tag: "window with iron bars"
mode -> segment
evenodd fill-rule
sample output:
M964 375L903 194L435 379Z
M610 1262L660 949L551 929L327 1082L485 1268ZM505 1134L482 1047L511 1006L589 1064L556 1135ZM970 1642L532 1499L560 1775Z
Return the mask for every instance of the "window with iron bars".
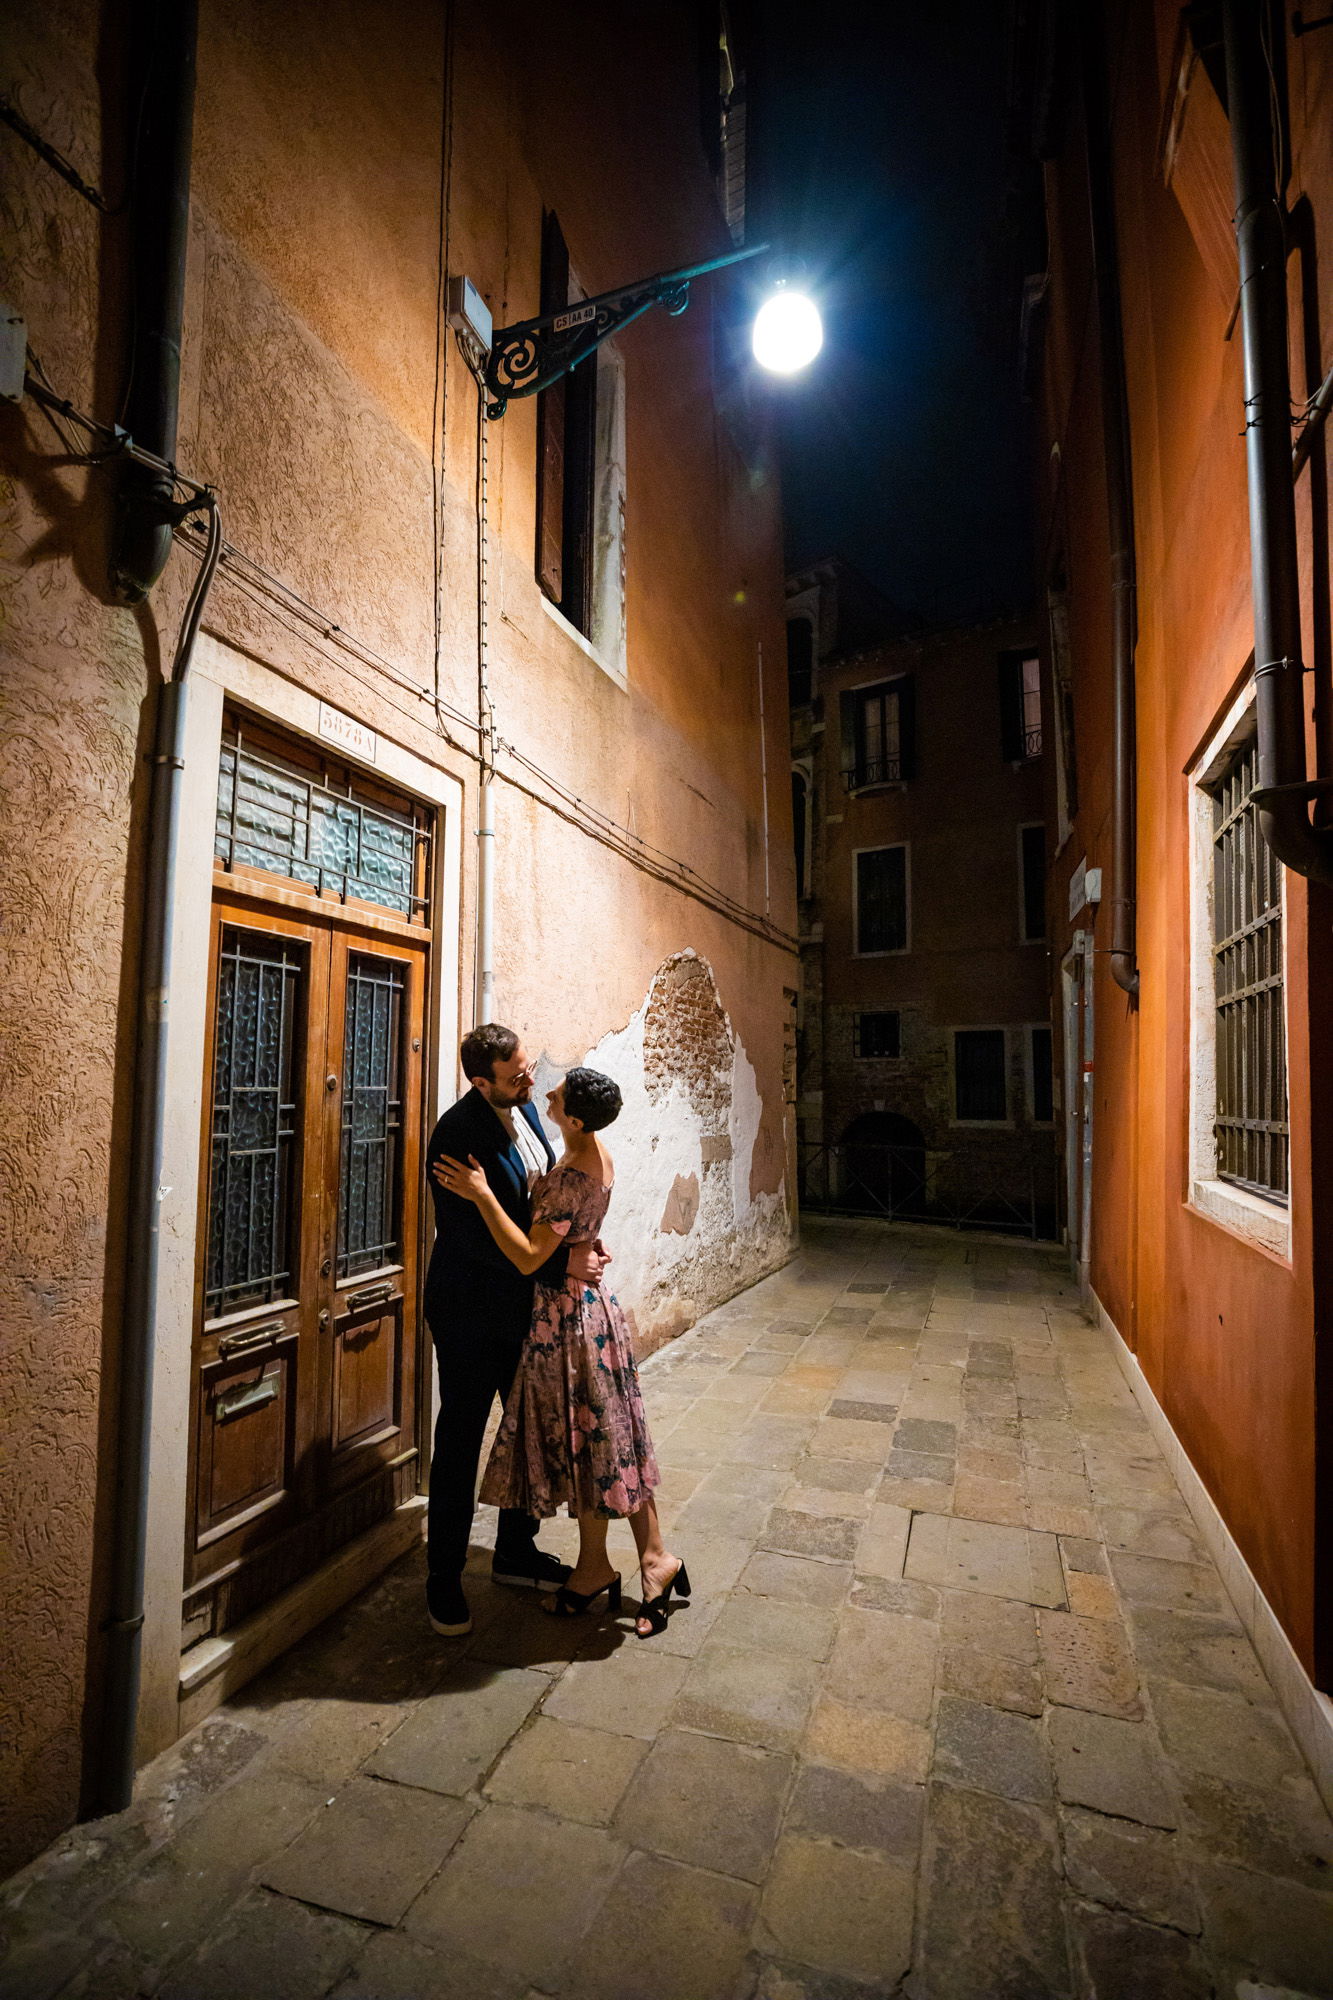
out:
M856 1057L874 1059L897 1059L901 1053L900 1014L896 1011L858 1013L853 1016L853 1052Z
M1289 1132L1284 1015L1283 923L1281 866L1263 838L1253 794L1256 781L1256 745L1252 736L1217 782L1211 786L1213 833L1213 953L1215 988L1217 1176L1284 1204L1289 1194Z

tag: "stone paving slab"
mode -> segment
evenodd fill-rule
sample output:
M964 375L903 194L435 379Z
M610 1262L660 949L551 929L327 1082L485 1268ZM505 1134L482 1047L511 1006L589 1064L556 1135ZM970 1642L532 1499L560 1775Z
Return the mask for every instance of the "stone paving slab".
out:
M460 1642L436 1639L423 1620L421 1555L414 1553L145 1773L129 1812L73 1831L0 1891L0 1991L10 2000L858 2000L1329 2000L1333 1993L1333 1828L1219 1578L1102 1336L1083 1319L1059 1254L1035 1247L850 1221L807 1225L802 1255L644 1364L643 1383L664 1473L660 1510L693 1584L659 1639L635 1639L631 1538L615 1528L610 1547L627 1585L623 1612L557 1624L487 1575L494 1514L480 1510L466 1579L476 1628ZM545 1546L572 1555L573 1523L545 1526Z

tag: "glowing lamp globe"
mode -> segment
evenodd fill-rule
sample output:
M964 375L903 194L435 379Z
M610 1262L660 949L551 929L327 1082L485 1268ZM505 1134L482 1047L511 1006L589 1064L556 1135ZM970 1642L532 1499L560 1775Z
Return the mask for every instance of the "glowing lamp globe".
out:
M823 331L819 312L813 301L803 294L780 289L762 305L755 319L752 339L755 358L765 369L778 374L792 374L807 366L819 352L823 342Z

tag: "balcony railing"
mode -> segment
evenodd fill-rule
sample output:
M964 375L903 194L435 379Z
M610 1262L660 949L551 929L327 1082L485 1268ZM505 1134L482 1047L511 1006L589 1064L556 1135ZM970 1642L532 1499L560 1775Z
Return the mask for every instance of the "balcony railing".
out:
M1039 1185L1049 1179L1031 1162L1009 1169L1000 1186L994 1161L961 1148L927 1153L918 1148L856 1142L849 1145L802 1145L798 1147L798 1199L803 1210L880 1216L890 1220L937 1223L958 1229L975 1228L1047 1239L1055 1238L1057 1226L1053 1189Z
M1024 759L1038 759L1042 754L1042 730L1041 725L1024 730Z
M844 769L842 774L845 789L849 792L881 785L894 784L902 781L902 761L900 753L876 759L866 759Z

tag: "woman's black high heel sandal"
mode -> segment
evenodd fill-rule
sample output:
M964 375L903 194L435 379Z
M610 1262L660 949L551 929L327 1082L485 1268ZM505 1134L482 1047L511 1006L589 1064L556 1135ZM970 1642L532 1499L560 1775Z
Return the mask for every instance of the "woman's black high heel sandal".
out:
M560 1586L554 1594L554 1599L543 1602L542 1608L546 1615L557 1617L573 1617L587 1614L597 1598L606 1593L608 1612L619 1613L621 1606L621 1577L617 1574L607 1583L590 1593L579 1593L564 1585Z
M658 1635L666 1629L668 1621L668 1600L674 1590L680 1599L688 1599L691 1595L691 1587L685 1565L682 1561L662 1591L650 1600L642 1600L638 1617L648 1621L651 1630L645 1632L636 1630L636 1634L641 1640Z

